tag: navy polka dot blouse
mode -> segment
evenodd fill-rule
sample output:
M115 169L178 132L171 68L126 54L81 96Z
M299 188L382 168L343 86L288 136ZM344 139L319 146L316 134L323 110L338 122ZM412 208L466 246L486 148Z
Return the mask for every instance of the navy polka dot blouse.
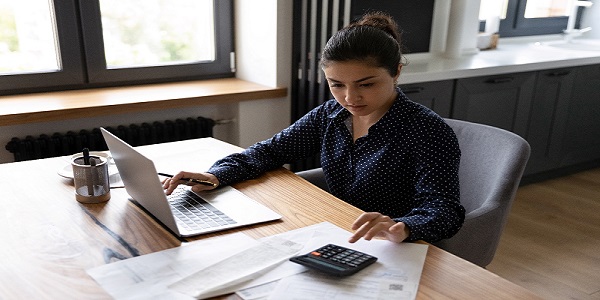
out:
M459 200L459 188L458 173L460 152L457 139L453 131L439 116L429 109L410 100L400 90L398 98L386 114L368 130L368 134L354 141L351 132L344 122L352 115L334 100L330 100L314 109L299 120L270 139L258 143L239 153L233 154L218 161L208 171L216 176L223 185L257 177L264 172L321 152L321 162L328 186L333 195L365 211L379 212L407 225L410 229L409 241L422 240L433 242L453 236L462 226L465 212Z

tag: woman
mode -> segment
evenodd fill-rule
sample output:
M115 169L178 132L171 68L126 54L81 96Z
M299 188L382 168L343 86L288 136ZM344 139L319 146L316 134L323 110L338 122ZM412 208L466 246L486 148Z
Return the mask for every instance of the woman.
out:
M315 108L299 120L270 139L258 143L238 154L233 154L218 161L205 173L181 172L172 178L164 181L166 192L171 193L184 177L210 181L219 185L226 185L256 177L264 172L315 154L320 152L323 171L331 193L337 197L365 211L352 226L355 233L348 241L354 242L361 238L369 240L375 237L382 237L394 242L421 240L432 242L453 236L464 222L464 210L459 201L458 171L460 152L454 131L439 116L427 108L411 101L396 87L402 66L400 35L396 24L391 17L382 13L369 13L360 20L340 30L329 40L322 53L321 66L334 98ZM213 188L195 184L191 189L198 191Z

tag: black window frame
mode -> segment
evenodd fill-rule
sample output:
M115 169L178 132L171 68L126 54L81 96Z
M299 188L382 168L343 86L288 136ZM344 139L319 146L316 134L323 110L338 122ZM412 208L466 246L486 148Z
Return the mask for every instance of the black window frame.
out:
M568 21L568 16L560 17L532 18L528 19L524 17L527 0L508 0L506 18L500 21L499 33L500 37L506 37L529 36L540 35L561 34L566 29ZM579 23L583 9L580 8L577 17L575 27L579 29ZM485 25L485 20L480 23L480 31L484 31Z
M8 95L15 94L112 86L166 82L234 77L231 54L234 50L233 21L233 0L213 0L215 13L215 61L209 62L112 69L107 69L104 54L104 46L100 12L100 0L53 0L61 70L53 72L0 75L0 95Z

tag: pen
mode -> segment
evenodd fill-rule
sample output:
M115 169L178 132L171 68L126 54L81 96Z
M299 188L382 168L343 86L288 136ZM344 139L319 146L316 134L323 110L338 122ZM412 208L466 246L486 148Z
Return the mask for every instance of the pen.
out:
M87 148L83 148L82 152L83 154L84 164L86 165L90 165L90 158L89 149Z
M200 180L191 178L181 178L181 180L204 185L208 186L217 187L217 184L214 183L209 181L204 180ZM160 173L159 171L158 175L159 175L172 178L174 175L164 173Z

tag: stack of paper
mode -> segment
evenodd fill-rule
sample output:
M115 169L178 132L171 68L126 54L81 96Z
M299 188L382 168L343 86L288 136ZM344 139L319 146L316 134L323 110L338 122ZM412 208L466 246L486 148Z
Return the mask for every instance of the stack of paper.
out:
M115 299L137 299L157 298L180 299L206 298L218 295L235 292L244 299L353 299L415 299L428 245L405 243L398 244L383 240L361 241L351 244L347 242L352 233L326 222L258 240L239 233L188 243L179 247L137 257L90 269L88 273ZM344 278L331 277L311 271L300 265L288 261L289 257L309 252L330 243L354 249L379 257L377 262L354 275Z

